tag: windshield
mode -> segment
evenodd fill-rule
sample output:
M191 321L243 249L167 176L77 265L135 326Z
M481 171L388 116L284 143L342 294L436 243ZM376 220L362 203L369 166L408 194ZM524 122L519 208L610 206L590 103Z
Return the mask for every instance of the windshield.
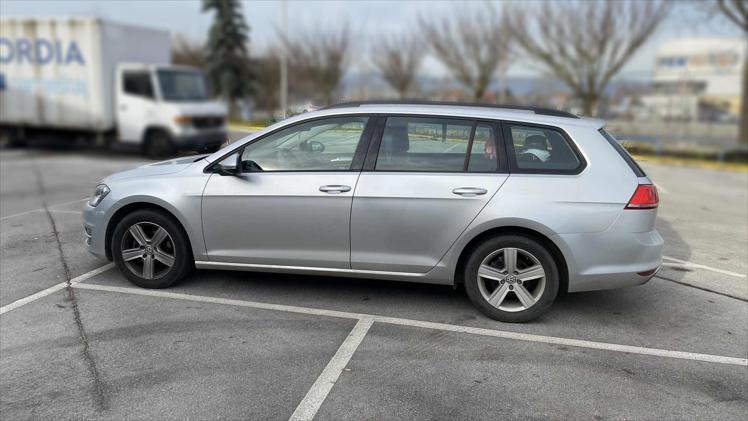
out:
M189 70L166 70L162 69L157 71L160 86L163 99L167 101L196 101L208 99L208 93L204 77L200 72Z

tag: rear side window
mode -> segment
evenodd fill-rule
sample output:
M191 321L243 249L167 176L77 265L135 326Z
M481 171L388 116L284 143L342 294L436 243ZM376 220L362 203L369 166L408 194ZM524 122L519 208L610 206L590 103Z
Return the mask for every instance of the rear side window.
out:
M583 168L583 162L560 130L543 126L535 126L507 123L505 127L505 135L510 141L511 146L510 152L513 156L511 161L515 171L529 173L547 173L570 174L578 173Z
M606 139L626 162L637 177L646 177L646 175L638 164L623 146L621 146L615 138L610 134L601 128L599 131L602 136Z

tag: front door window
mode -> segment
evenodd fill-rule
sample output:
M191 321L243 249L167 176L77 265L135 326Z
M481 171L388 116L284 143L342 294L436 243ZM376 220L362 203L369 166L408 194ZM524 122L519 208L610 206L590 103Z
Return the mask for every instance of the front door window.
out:
M352 161L368 120L367 116L352 116L320 119L292 126L267 136L246 146L242 154L243 165L250 164L254 170L272 171L346 171L350 169Z

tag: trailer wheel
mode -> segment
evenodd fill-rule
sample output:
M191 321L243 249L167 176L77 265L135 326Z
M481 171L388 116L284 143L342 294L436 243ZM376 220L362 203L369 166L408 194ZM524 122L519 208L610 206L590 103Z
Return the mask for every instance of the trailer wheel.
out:
M147 133L144 144L144 153L148 158L157 159L164 158L172 156L177 152L167 132L160 130L152 130Z

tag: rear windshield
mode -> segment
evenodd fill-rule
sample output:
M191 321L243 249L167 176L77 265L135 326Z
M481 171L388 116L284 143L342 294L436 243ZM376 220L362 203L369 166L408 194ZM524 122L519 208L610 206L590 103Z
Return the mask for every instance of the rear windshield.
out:
M646 175L630 154L625 150L613 136L601 128L599 131L602 136L608 141L619 154L627 163L637 177L645 177Z

